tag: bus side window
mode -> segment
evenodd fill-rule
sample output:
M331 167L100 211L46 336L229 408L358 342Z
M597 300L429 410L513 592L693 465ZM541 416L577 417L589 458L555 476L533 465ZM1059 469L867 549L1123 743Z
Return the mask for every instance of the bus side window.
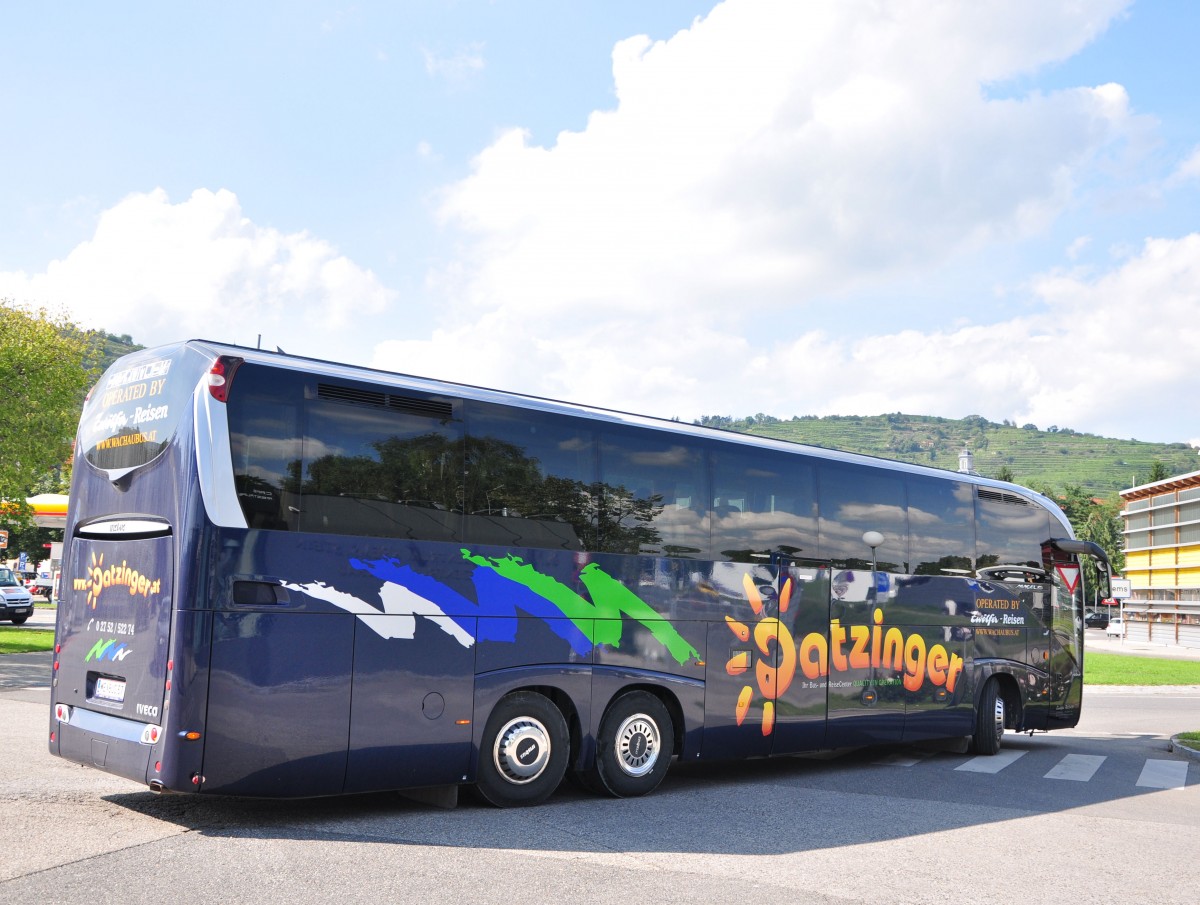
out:
M910 476L906 478L912 573L916 575L969 575L975 567L975 516L973 487L965 483Z
M1052 535L1049 512L1019 497L979 488L976 501L977 529L977 568L999 565L1029 565L1040 569L1042 565L1041 541Z
M471 401L467 405L466 540L472 543L574 550L580 551L596 541L596 515L592 493L595 482L595 448L593 428L581 419Z
M872 553L863 540L864 532L875 531L883 534L883 542L875 551L877 570L900 573L907 572L909 538L903 475L862 466L824 463L818 468L818 495L820 519L820 557L833 561L835 567L860 570L872 568Z
M795 557L815 557L817 553L817 525L813 466L802 457L770 451L717 449L712 454L713 481L711 546L717 558L746 563L763 563L774 553Z
M610 430L600 434L599 550L606 552L684 557L695 557L707 554L708 544L707 514L696 503L709 494L702 451L680 437L655 432Z
M419 403L427 402L432 410L439 400L413 400L407 405L402 397L377 390L337 387L335 392L320 384L314 397L308 401L299 505L299 528L303 531L427 540L460 541L462 537L463 421L419 411ZM454 407L446 403L447 415Z
M249 527L283 530L296 530L298 517L296 479L301 459L301 416L303 397L301 383L286 372L247 364L239 372L227 406L235 486L239 502Z

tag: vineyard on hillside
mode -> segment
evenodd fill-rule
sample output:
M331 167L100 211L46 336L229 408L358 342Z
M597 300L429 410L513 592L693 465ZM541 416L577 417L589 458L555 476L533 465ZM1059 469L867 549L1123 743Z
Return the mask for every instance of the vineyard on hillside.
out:
M956 419L895 413L875 416L804 416L785 420L759 414L748 418L704 417L700 423L715 427L952 470L958 469L960 451L966 448L973 454L975 472L994 478L1005 466L1020 484L1077 485L1098 496L1113 496L1117 491L1146 481L1155 462L1160 462L1170 476L1200 470L1198 451L1184 443L1167 444L1105 438L1054 426L1042 430L1031 424L993 423L979 416Z

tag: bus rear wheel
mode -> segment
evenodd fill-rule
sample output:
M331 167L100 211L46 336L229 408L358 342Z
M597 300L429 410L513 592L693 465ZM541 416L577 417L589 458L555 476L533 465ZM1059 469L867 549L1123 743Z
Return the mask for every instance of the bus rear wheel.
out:
M529 806L542 802L554 792L565 774L569 758L569 735L566 721L556 706L546 696L533 692L518 692L506 696L495 706L484 728L476 787L486 801L497 807Z
M598 735L595 765L587 776L589 783L615 797L634 797L649 793L659 785L667 772L673 754L674 740L673 723L666 707L655 695L642 691L634 691L621 696L611 704L601 723Z
M975 732L972 738L972 748L976 753L984 755L994 755L999 751L1005 728L1006 714L1004 697L1000 692L998 681L994 678L989 678L981 691L979 708L976 714L976 723Z

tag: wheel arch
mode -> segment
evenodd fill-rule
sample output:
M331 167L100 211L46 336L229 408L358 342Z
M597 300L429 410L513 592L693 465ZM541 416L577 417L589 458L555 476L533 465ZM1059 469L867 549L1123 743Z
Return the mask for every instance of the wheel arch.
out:
M975 712L980 708L984 685L993 678L997 684L998 694L1002 698L1005 708L1005 728L1020 731L1024 728L1025 710L1020 680L1011 669L1002 664L987 664L980 670L975 683L973 705Z

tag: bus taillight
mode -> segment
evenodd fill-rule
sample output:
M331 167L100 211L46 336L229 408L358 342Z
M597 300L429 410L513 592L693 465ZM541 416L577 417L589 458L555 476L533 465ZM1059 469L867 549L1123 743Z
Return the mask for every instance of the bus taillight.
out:
M219 356L211 368L207 378L210 393L214 399L223 403L227 401L230 383L237 369L244 360L240 358L231 356Z

